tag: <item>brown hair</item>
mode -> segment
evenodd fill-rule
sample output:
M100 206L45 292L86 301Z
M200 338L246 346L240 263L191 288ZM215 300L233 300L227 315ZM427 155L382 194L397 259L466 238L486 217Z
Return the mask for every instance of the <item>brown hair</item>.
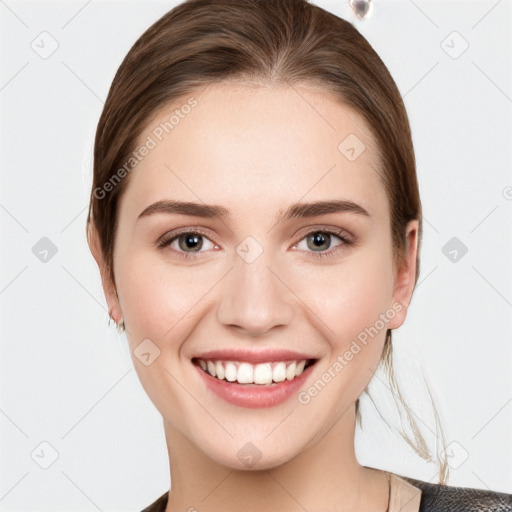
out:
M97 230L108 274L115 285L113 256L118 202L130 179L126 166L141 134L152 118L164 107L202 86L217 82L238 80L264 85L309 84L319 86L356 111L366 122L376 141L380 159L379 172L387 193L391 214L391 229L395 256L399 261L404 253L406 224L412 220L419 220L418 238L421 239L421 205L415 167L415 158L407 114L399 91L386 66L365 38L348 22L305 0L188 0L168 12L155 23L137 40L124 59L113 80L97 128L94 150L94 175L87 223ZM388 329L382 357L393 387L391 333ZM419 273L419 255L416 270L416 281ZM414 432L417 426L409 413ZM400 401L408 409L399 394ZM356 410L359 418L358 400Z

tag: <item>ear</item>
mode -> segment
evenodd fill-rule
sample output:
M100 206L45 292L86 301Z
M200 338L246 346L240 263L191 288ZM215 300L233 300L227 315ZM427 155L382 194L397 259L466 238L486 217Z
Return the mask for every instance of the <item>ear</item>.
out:
M405 246L404 254L395 271L395 275L393 295L392 308L397 314L388 322L388 329L396 329L404 322L411 299L415 284L416 274L416 265L419 241L419 223L416 219L409 222L406 228Z
M113 281L104 258L97 230L92 222L89 222L87 226L87 239L90 250L99 268L101 277L103 290L107 304L110 317L118 324L122 322L122 313L114 282Z

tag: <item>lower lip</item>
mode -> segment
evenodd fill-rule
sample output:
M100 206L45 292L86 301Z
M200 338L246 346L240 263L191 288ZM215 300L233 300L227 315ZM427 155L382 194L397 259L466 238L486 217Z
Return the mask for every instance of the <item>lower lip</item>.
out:
M230 403L241 407L252 408L266 408L276 406L284 402L297 392L308 377L313 366L312 364L300 375L291 380L286 380L282 382L269 385L249 384L240 384L236 382L230 382L213 377L196 365L196 369L208 388L221 398Z

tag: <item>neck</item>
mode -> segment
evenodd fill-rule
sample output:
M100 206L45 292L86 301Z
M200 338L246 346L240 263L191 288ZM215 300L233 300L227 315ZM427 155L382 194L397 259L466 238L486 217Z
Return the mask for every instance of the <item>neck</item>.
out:
M386 473L359 465L354 450L355 412L351 407L318 442L303 449L300 454L280 466L266 470L237 470L219 464L204 454L185 436L166 422L165 430L170 463L171 487L166 512L189 511L213 512L226 510L227 503L231 510L242 510L249 512L265 510L269 512L304 508L310 512L325 510L364 510L368 512L382 512L387 509L388 497L388 483Z

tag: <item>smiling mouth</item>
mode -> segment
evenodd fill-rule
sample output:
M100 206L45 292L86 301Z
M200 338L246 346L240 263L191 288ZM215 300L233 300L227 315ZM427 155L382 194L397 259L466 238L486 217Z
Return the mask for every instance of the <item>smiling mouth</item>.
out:
M192 359L193 364L201 368L204 372L217 379L239 384L273 385L286 381L291 381L302 374L306 369L316 363L317 359L307 359L287 361L277 361L254 364L246 362L222 360L208 360L197 358Z

